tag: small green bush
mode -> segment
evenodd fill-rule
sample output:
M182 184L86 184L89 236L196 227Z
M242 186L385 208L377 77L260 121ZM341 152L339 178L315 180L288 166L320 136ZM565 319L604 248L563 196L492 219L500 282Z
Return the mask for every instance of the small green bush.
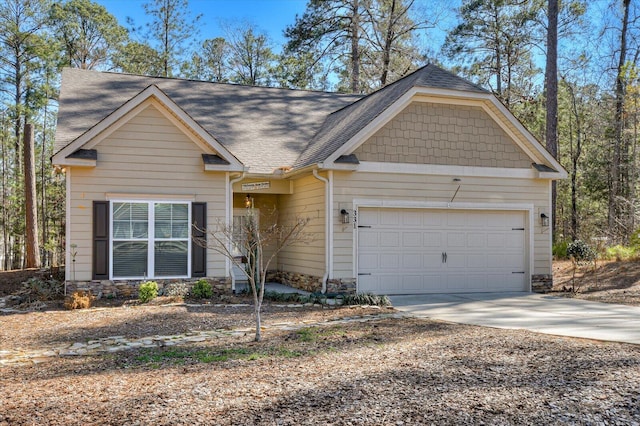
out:
M630 260L637 258L637 254L636 250L632 247L628 247L620 245L615 246L606 248L605 255L607 259L619 261Z
M153 281L148 281L141 284L139 288L138 297L142 303L146 303L154 299L158 296L158 286L157 282Z
M554 258L557 259L566 259L568 258L567 251L569 243L565 240L566 241L560 241L553 244L552 249L552 253Z
M582 240L576 240L568 245L567 250L567 256L572 257L578 262L585 261L592 261L596 259L597 254L593 248L592 248Z
M191 293L195 298L206 299L211 298L213 294L212 287L210 283L205 279L199 279L193 286Z
M637 252L640 251L640 228L635 231L632 234L629 239L629 244L632 249Z

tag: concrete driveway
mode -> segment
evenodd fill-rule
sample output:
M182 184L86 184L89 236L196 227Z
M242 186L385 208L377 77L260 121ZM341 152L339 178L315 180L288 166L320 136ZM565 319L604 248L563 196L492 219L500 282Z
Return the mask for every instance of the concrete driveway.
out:
M608 304L556 297L532 293L466 293L464 294L443 294L390 296L393 306L399 310L417 316L459 323L510 329L524 329L547 334L640 344L640 307Z

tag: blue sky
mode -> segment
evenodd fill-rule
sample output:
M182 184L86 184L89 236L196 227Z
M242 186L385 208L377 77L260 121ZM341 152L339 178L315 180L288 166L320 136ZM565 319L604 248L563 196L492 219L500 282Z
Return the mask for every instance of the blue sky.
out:
M246 20L255 24L267 33L276 45L282 44L283 40L282 32L286 26L295 23L295 14L303 14L307 0L189 0L189 6L194 17L199 14L203 15L200 22L200 33L197 39L202 40L219 36L224 36L223 32L219 25L221 21L239 21ZM126 26L126 18L131 17L137 26L143 25L147 20L142 5L148 0L97 0L97 2L105 6L108 11L117 18L121 25Z

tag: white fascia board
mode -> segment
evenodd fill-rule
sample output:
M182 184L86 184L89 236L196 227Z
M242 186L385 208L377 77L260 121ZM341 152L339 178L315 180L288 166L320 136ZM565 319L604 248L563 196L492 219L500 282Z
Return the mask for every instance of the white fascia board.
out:
M356 171L360 170L359 168L359 164L343 163L335 163L324 162L316 164L319 169L333 170L344 171Z
M539 178L542 179L558 180L565 179L569 176L568 175L567 171L563 168L561 168L559 172L539 172Z
M126 102L98 123L77 138L53 156L54 164L58 164L69 155L81 148L91 149L107 136L112 133L134 116L149 105L148 101L163 107L159 110L174 124L178 126L191 139L210 153L216 153L230 163L228 170L244 169L242 163L238 160L212 136L206 131L156 85L151 85ZM203 146L199 139L205 142L207 146ZM197 138L191 136L197 134ZM171 114L166 114L167 110Z
M219 165L205 164L204 167L204 171L209 171L230 172L242 172L245 170L243 166L237 167L236 167L232 165Z
M66 158L58 159L56 160L55 156L52 160L54 165L63 166L70 166L91 167L95 167L97 163L97 160L90 159L70 158Z

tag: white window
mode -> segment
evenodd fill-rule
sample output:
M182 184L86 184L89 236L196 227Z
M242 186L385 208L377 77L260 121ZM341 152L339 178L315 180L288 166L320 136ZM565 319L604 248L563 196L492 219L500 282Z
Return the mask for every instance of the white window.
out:
M111 236L112 242L111 277L115 279L172 278L185 278L190 276L190 221L191 213L190 203L184 202L154 201L111 201Z

